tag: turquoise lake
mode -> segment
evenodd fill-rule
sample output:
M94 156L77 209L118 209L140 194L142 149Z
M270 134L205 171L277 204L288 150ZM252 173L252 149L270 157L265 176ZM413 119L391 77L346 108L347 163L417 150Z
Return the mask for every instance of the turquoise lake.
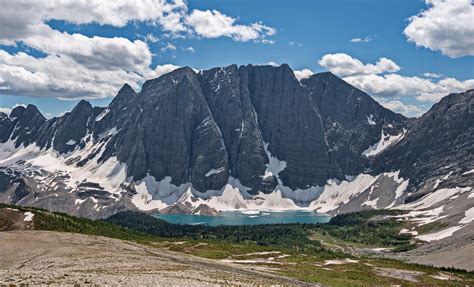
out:
M173 224L188 224L193 225L202 224L211 226L226 225L248 225L267 224L290 223L326 223L330 221L331 216L319 213L306 211L294 211L272 212L239 212L223 212L217 215L212 216L187 214L157 214L154 216Z

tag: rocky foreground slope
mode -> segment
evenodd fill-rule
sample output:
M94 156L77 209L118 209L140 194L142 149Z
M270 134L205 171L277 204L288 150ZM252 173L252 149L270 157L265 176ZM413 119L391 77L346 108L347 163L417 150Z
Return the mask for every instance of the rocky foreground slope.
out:
M252 285L315 286L320 285L307 283L277 275L258 267L251 269L232 264L197 257L120 240L103 237L69 233L42 231L15 231L13 232L0 232L0 240L3 252L0 264L0 284L53 285L63 286L76 285L96 285L161 286L216 286L229 285L248 286Z
M289 66L230 66L196 72L189 68L181 68L145 83L139 93L125 84L107 108L93 107L86 101L80 101L73 110L60 117L46 119L34 105L15 108L10 115L0 113L0 201L46 208L94 218L107 216L121 210L137 209L170 212L210 213L220 210L253 209L309 209L332 214L374 208L409 208L417 210L416 218L425 217L424 223L442 218L451 227L463 227L472 223L474 171L473 151L474 145L474 91L448 95L419 119L409 119L384 108L369 96L330 73L321 73L298 81Z

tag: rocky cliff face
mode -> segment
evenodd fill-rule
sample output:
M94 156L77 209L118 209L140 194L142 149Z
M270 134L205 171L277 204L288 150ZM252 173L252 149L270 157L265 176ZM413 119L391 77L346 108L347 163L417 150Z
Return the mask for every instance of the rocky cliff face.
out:
M381 139L381 131L391 136L401 133L408 123L408 119L399 114L394 113L384 108L368 95L328 72L314 75L302 81L302 84L310 90L312 98L319 108L323 119L325 134L331 154L331 159L334 163L335 172L340 176L361 174L367 166L367 157L362 154L369 146Z
M414 120L406 135L397 145L383 153L374 160L373 167L376 172L389 168L395 170L399 170L402 177L411 179L409 191L413 193L408 199L409 201L417 199L438 188L467 187L474 187L474 90L470 90L463 93L451 94L445 97L420 118Z
M189 68L182 68L144 83L141 92L135 92L128 84L123 86L107 108L93 107L83 100L70 112L61 117L46 120L34 106L15 108L10 115L0 114L0 182L0 201L11 201L14 193L16 202L48 206L60 198L66 212L89 216L88 209L102 216L121 209L142 208L141 202L149 208L162 208L183 198L189 191L195 197L191 204L223 194L231 187L239 191L235 198L226 200L236 206L251 197L278 205L273 195L288 197L307 205L321 194L329 180L350 180L362 173L378 174L400 170L400 176L410 180L412 192L432 177L427 168L413 169L414 164L432 167L432 161L426 160L441 152L447 156L439 166L449 161L460 161L472 155L472 91L465 94L448 96L431 111L418 120L407 119L384 108L366 94L329 73L316 74L299 82L288 65L274 66L231 66L196 72ZM468 167L458 166L460 173ZM398 188L391 182L390 189ZM158 199L160 204L149 204Z
M27 107L19 106L13 109L9 117L2 116L1 119L0 128L3 132L0 136L3 142L7 141L10 138L15 138L16 140L15 146L18 147L22 144L27 145L34 143L35 141L40 135L39 131L46 120L36 107L33 105L28 105Z

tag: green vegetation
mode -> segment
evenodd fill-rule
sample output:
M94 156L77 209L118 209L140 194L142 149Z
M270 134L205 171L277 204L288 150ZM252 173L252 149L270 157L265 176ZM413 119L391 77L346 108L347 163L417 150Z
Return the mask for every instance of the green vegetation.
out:
M329 252L321 244L319 240L312 240L315 233L341 241L368 246L393 247L399 248L410 244L410 235L399 235L401 223L391 220L383 219L385 215L397 215L401 211L366 211L335 216L328 224L276 224L260 225L220 226L214 227L203 225L175 225L140 212L124 212L116 214L104 221L98 221L71 216L63 213L54 213L40 209L0 204L0 208L5 207L15 208L24 211L35 211L34 223L36 229L67 232L73 232L94 235L98 235L127 240L145 241L154 240L158 238L175 238L192 240L223 241L234 243L277 247L298 252L312 252L325 253ZM331 252L331 256L340 256L335 252ZM3 222L8 220L0 218Z
M136 212L125 212L114 215L106 220L110 222L132 230L167 238L173 237L193 239L222 240L241 243L250 242L264 246L275 246L289 248L293 248L297 251L311 250L320 252L324 250L319 241L310 239L311 235L315 232L347 242L377 247L390 247L399 250L405 250L411 247L410 240L411 236L406 234L400 235L401 223L384 217L388 215L397 215L402 211L386 210L377 210L375 211L366 211L335 216L328 224L276 224L260 225L220 226L214 227L203 225L180 225L172 224L145 214Z
M33 217L35 229L40 230L67 232L79 233L91 235L96 235L126 240L141 241L145 241L156 240L156 237L149 234L142 233L113 224L102 221L98 221L85 218L71 216L67 214L47 211L43 209L18 206L4 204L0 204L0 208L13 208L24 212L29 211L34 212L35 216Z
M295 224L274 224L264 225L220 226L214 227L203 225L179 225L167 223L167 222L145 214L136 212L125 212L114 215L106 221L129 229L166 238L176 238L193 240L222 241L226 241L231 243L250 244L250 243L262 246L272 246L286 249L290 249L296 252L329 252L322 248L320 242L309 239L311 228L315 225ZM333 251L330 256L337 256Z
M392 210L371 210L339 215L331 219L330 223L319 227L324 233L327 233L333 237L347 242L360 243L369 246L376 246L393 248L393 251L405 251L415 247L411 240L411 235L407 234L400 234L402 223L398 222L387 216L392 216L402 214L406 211Z
M84 218L78 218L60 213L54 213L54 214L43 212L37 212L34 218L35 229L55 231L70 232L92 235L96 235L126 240L143 241L153 240L155 238L147 234L141 233L133 230L129 230L119 226L101 221L96 221Z

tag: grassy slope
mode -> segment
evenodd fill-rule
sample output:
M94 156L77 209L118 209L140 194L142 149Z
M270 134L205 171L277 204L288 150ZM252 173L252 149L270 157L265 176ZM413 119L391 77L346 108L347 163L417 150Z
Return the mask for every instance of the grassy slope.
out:
M7 207L17 209L24 212L29 211L33 212L35 214L33 219L34 221L35 229L40 230L67 232L80 233L90 235L96 235L126 240L141 241L147 241L154 240L157 238L149 234L143 233L129 229L113 224L102 221L96 221L84 218L75 217L62 213L53 213L42 209L19 206L3 204L0 203L0 208L4 208ZM7 222L8 218L3 220Z
M356 257L338 249L328 248L317 240L312 240L316 234L324 234L325 243L330 241L339 243L343 242L351 246L402 246L407 244L407 238L387 237L384 233L398 235L399 226L392 225L384 226L384 221L374 221L370 218L386 214L382 212L358 213L343 217L337 217L329 225L306 225L300 224L228 227L186 226L174 225L143 214L129 212L116 215L106 221L95 221L59 213L52 213L39 209L11 206L22 211L31 211L35 213L34 222L36 229L90 234L135 241L144 244L213 259L264 259L276 255L251 255L252 252L277 251L288 256L262 264L276 268L282 274L302 280L334 286L381 285L402 284L406 286L415 285L408 281L380 275L379 268L391 268L423 272L419 277L420 283L459 286L474 284L473 274L452 269L450 273L457 277L460 281L441 281L428 276L440 273L440 269L380 258ZM359 262L356 264L324 265L324 260L350 258ZM348 228L352 229L349 233L344 233ZM7 206L0 204L0 208Z

